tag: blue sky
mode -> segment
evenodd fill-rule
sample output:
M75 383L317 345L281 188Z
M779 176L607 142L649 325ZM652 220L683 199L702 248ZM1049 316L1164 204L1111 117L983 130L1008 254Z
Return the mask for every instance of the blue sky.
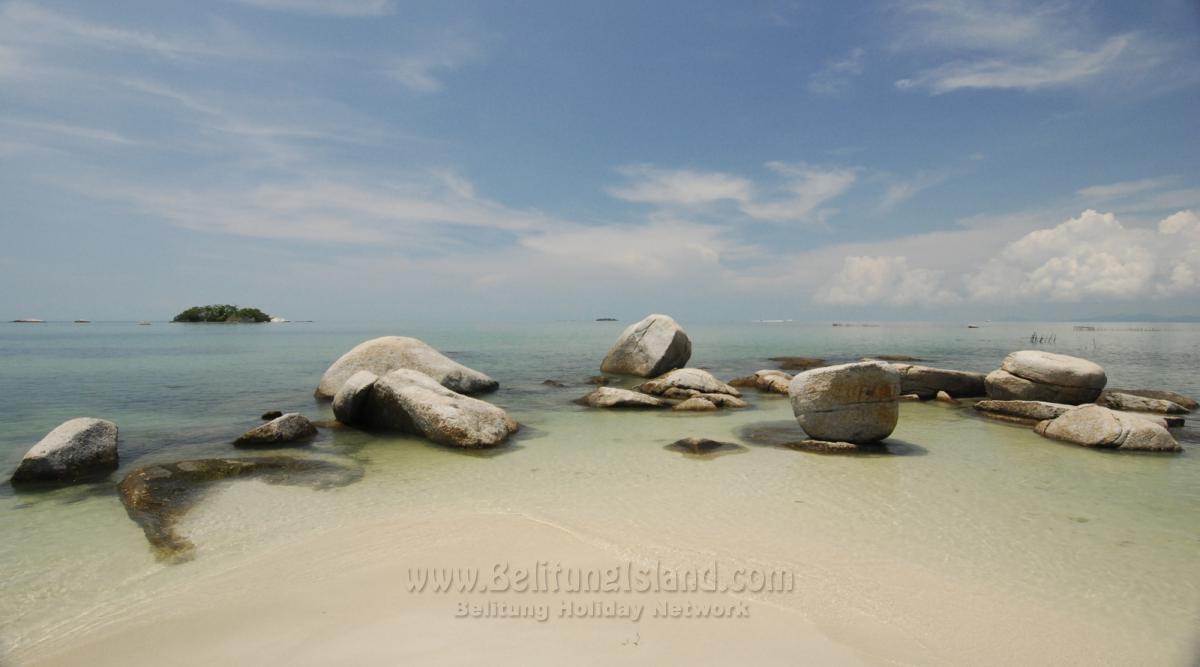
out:
M97 3L0 0L0 317L163 319L191 304L231 301L297 319L567 319L669 312L682 319L939 319L1072 317L1127 312L1197 315L1200 295L1200 18L1196 2L979 2L972 0L896 0L885 2L577 2L406 3L389 0L253 0Z

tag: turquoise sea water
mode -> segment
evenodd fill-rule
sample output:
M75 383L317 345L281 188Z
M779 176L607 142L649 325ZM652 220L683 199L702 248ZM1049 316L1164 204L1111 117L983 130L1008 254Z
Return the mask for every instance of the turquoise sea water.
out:
M0 324L0 468L6 479L24 451L60 422L76 416L107 417L120 425L121 469L106 482L45 492L20 492L0 483L0 563L5 593L0 602L0 649L21 658L47 639L119 613L166 580L215 562L231 568L261 540L262 526L216 516L194 526L198 547L196 563L171 567L157 562L116 498L114 484L126 471L146 463L238 454L229 443L268 410L299 411L313 418L331 418L329 407L311 396L322 371L339 355L363 340L382 335L412 335L500 381L501 390L485 398L506 408L525 427L510 447L490 456L450 450L405 437L372 437L350 429L330 431L296 454L346 460L364 468L363 482L335 492L301 492L316 499L301 517L280 506L272 519L272 540L286 540L290 530L311 532L358 515L484 507L533 515L637 550L658 548L774 563L804 564L822 603L804 612L835 628L838 608L903 607L913 635L940 618L913 601L894 568L967 590L1008 610L1055 610L1073 618L1096 618L1094 632L1063 640L1138 647L1150 665L1183 661L1195 648L1200 592L1200 433L1192 423L1175 433L1187 450L1182 455L1154 456L1091 451L1043 440L1027 429L979 420L965 411L934 404L904 404L892 456L867 458L822 456L771 446L798 435L785 399L747 391L751 409L706 415L593 412L570 403L593 388L585 382L626 323L562 322L525 324L301 323L266 325L97 324ZM1105 366L1111 387L1165 388L1200 397L1200 325L1102 323L1085 332L1066 324L891 324L835 328L826 323L684 323L693 341L693 364L726 379L773 366L770 356L803 355L844 361L877 354L908 354L936 366L988 372L1010 351L1030 348L1030 334L1055 335L1055 343L1032 346L1091 359ZM743 441L746 452L709 461L688 460L661 447L689 434ZM954 655L953 627L927 641ZM842 571L836 563L872 565Z

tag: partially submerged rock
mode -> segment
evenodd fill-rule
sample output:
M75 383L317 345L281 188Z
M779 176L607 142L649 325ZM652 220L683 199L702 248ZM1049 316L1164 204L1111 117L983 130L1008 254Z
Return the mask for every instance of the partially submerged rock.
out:
M696 396L683 401L672 408L674 411L687 412L695 412L714 411L719 408L712 402L699 396Z
M560 381L558 381L551 379L543 380L542 385L557 388L564 388L568 386Z
M234 445L239 447L272 446L306 442L317 435L317 429L308 419L298 413L288 413L248 431L234 441Z
M607 373L615 373L645 377L655 377L674 369L684 367L691 356L691 343L685 331L668 315L653 314L625 329L602 361L601 370Z
M974 404L973 409L986 416L1003 418L1007 421L1032 424L1042 421L1055 418L1075 407L1067 404L1038 401L1008 400L981 400Z
M576 401L579 404L595 408L665 408L670 407L670 403L662 399L638 392L629 390L605 387L601 387Z
M887 452L886 446L881 442L858 443L810 439L788 442L785 446L791 449L828 454L849 454L872 453L883 453Z
M282 416L284 413L278 410L274 410L265 412L261 416L261 420L267 421L275 419Z
M440 444L469 448L493 447L502 443L519 428L518 424L501 408L447 389L432 378L416 370L398 369L381 377L374 383L363 412L369 426L420 435Z
M796 419L807 434L817 440L869 443L884 439L890 435L897 424L899 414L900 374L894 367L884 362L863 362L814 369L796 375L789 386L789 394Z
M763 369L744 379L748 381L748 386L752 386L762 391L788 395L788 388L793 376L783 371L774 369Z
M320 489L342 486L361 480L363 471L328 462L287 457L205 459L142 467L132 471L118 484L118 492L130 518L140 526L161 560L184 560L194 552L194 544L175 530L176 524L213 483L233 479L259 479L270 484L302 485Z
M332 405L332 409L337 420L345 424L361 424L367 420L364 413L372 390L378 378L376 374L369 371L358 371L348 378L334 396Z
M26 452L11 480L15 484L43 482L72 482L81 480L116 469L118 465L118 428L114 422L95 418L82 417L66 421L51 431Z
M861 361L875 361L898 362L915 362L922 361L922 359L908 355L888 354L880 354L862 358Z
M1184 414L1189 411L1183 406L1170 400L1140 396L1123 392L1111 391L1104 391L1096 403L1114 410L1168 414Z
M1076 405L1095 401L1100 395L1107 381L1103 368L1097 364L1081 358L1035 350L1012 352L1004 360L1000 368L985 377L987 397L999 400L1031 400L1064 403Z
M1200 405L1195 399L1176 392L1164 390L1142 389L1112 389L1111 392L1116 392L1149 398L1165 400L1175 403L1190 411L1196 410Z
M699 455L737 451L745 449L742 445L734 443L724 442L698 437L688 437L676 441L665 447L668 449L678 451L688 454Z
M320 398L332 398L346 381L355 373L362 370L369 371L381 377L395 369L408 369L418 371L430 377L448 389L463 394L474 394L492 391L498 388L498 383L487 375L455 362L420 340L408 337L388 336L366 341L353 348L333 363L321 378L316 394Z
M781 356L779 357L772 357L768 360L778 362L781 370L798 370L802 371L826 365L826 360L820 358L800 356Z
M958 405L961 403L956 399L951 396L951 395L944 391L939 390L936 395L935 398L936 401L946 403L952 405Z
M986 395L985 375L981 373L935 368L925 366L905 364L895 364L901 376L901 393L906 394L916 394L923 400L933 399L940 390L955 398L972 398Z
M607 376L599 375L588 377L588 383L590 384L602 386L610 384L613 380L613 378Z
M1068 411L1054 419L1041 422L1035 427L1036 432L1045 437L1089 447L1147 451L1178 452L1183 449L1165 427L1148 419L1095 405L1085 405Z
M697 394L696 397L704 399L712 403L719 408L731 408L738 409L748 407L747 402L738 397L726 394L719 394L705 393L703 394Z
M734 396L740 396L740 392L735 388L717 379L710 373L704 370L695 368L681 368L670 372L641 384L636 389L641 392L656 395L664 395L673 388L687 392L710 394L724 394Z

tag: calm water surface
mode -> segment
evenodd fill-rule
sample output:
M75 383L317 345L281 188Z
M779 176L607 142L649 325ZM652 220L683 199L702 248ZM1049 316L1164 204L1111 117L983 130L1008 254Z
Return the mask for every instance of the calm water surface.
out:
M1200 438L1191 424L1176 434L1188 451L1173 457L1096 452L1043 440L1027 429L983 421L957 409L935 404L904 404L892 456L861 458L812 455L774 446L798 435L785 399L750 392L751 409L704 415L593 412L573 405L624 323L562 322L533 324L300 323L272 325L0 324L0 468L6 478L25 450L59 422L84 414L115 420L121 429L121 470L102 483L30 494L0 483L0 652L19 657L45 640L85 630L128 611L163 586L183 586L205 568L231 568L258 549L355 517L477 509L534 515L636 554L665 553L798 566L810 579L797 605L820 623L855 613L891 615L899 630L945 623L904 581L927 576L947 591L978 595L980 614L1057 614L1091 620L1076 641L1134 647L1151 665L1183 661L1195 648L1200 587ZM149 463L237 453L228 443L267 410L300 411L314 419L332 416L311 394L322 372L339 355L364 339L391 334L415 336L502 383L490 400L506 408L525 427L512 446L491 455L468 454L404 437L371 437L350 429L326 432L301 455L326 457L364 468L363 482L330 492L245 485L246 513L216 516L197 508L186 529L198 546L196 561L171 567L157 562L116 498L113 483L131 468ZM1028 348L1031 333L1057 336L1048 350L1087 357L1106 367L1110 386L1166 388L1200 396L1200 325L1105 324L1084 332L1062 324L987 324L978 329L932 323L833 328L827 324L683 323L693 341L693 364L727 379L773 365L766 357L803 354L841 361L877 354L909 354L937 366L988 372L1011 350ZM742 441L746 452L698 462L662 450L663 445L688 434ZM568 384L566 389L543 385L547 378Z

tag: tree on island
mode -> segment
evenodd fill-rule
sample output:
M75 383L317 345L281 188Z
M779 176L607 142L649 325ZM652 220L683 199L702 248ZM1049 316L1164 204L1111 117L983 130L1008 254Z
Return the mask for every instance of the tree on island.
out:
M270 322L271 316L256 308L241 308L235 305L224 304L226 305L212 305L191 307L177 315L173 318L173 322L196 323L259 323Z

